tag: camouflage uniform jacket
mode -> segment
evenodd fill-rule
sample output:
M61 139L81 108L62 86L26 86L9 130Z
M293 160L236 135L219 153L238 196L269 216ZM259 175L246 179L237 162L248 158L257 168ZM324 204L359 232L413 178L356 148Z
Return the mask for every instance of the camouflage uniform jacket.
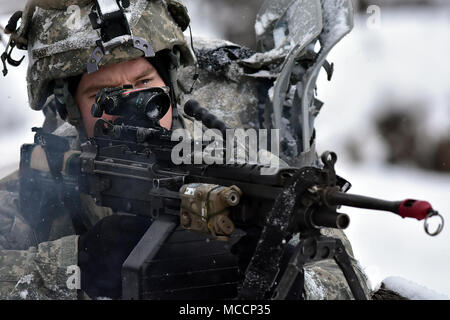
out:
M38 243L35 235L20 212L18 202L18 174L15 173L0 181L0 299L72 299L87 298L80 290L70 289L67 283L73 271L69 267L77 265L77 237L68 213L61 213L53 222L48 242ZM180 89L185 92L184 101L193 97L232 127L259 128L258 121L261 105L261 85L267 90L267 79L258 79L245 77L237 62L240 54L246 55L245 50L229 43L197 41L198 53L211 58L215 69L200 63L200 77L192 94L188 93L193 72L192 67L181 69L179 73ZM332 299L354 299L342 272L332 259L305 266L305 289L307 299L315 300ZM357 261L353 257L351 245L343 232L332 229L322 229L325 235L337 237L342 240L351 258L361 284L368 298L371 294L368 280ZM93 224L104 217L113 213L110 209L97 207L89 196L82 196L84 210ZM75 128L66 123L56 130L55 134L67 137L73 141L72 146L75 150L79 147ZM187 130L192 129L192 121L179 110Z

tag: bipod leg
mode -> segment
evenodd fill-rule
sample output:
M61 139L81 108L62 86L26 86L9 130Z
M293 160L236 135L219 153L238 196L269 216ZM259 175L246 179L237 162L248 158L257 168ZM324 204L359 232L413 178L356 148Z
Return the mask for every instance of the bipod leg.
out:
M342 243L339 239L334 239L336 243L336 250L334 255L334 259L343 272L344 275L353 295L356 300L368 300L364 292L354 269L351 263L350 258L348 254L345 249L344 245Z
M307 259L303 253L306 247L303 239L297 246L282 277L273 294L272 299L275 300L285 300L290 291L294 282L299 275L302 289L304 286L304 272L303 267Z
M311 236L300 240L290 260L287 268L274 292L272 299L277 300L284 300L288 295L297 276L300 276L301 286L303 289L304 285L304 265L311 262L318 261L334 257L336 244L335 239L321 236Z
M321 236L312 236L300 240L279 283L276 288L272 297L273 300L284 300L288 295L296 278L300 276L302 290L304 287L304 265L308 263L315 262L327 259L333 258L341 269L351 290L352 293L356 300L365 300L367 299L351 263L348 255L342 243L339 239Z

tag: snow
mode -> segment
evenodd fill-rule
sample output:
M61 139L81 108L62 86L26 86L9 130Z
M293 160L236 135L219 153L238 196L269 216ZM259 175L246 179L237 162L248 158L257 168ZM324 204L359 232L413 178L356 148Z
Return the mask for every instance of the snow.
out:
M27 298L28 294L28 290L24 290L19 293L20 297L20 298L25 300Z
M274 93L274 86L273 86L268 90L268 94L270 101L273 101Z
M281 57L286 56L289 51L292 47L289 43L285 43L283 46L275 48L267 52L259 53L259 52L244 60L243 61L248 64L264 64L278 59Z
M383 281L387 290L388 289L398 293L403 296L411 300L449 300L450 298L449 296L443 295L438 293L423 286L408 280L404 279L400 277L389 277Z
M347 33L351 26L349 26L347 18L348 16L348 11L340 10L336 9L348 7L348 0L334 0L330 1L322 1L324 10L323 12L324 20L328 22L326 23L333 28L327 30L327 35L325 38L325 42L323 45L324 47L335 44L343 35Z
M139 20L141 15L140 13L146 8L148 4L148 0L139 0L135 2L130 2L130 7L128 7L125 11L127 18L130 23L130 27L136 25Z
M285 28L281 27L279 27L273 30L274 43L274 47L277 48L281 46L284 42L286 39L286 33Z
M46 33L52 24L52 19L48 18L47 19L46 17L45 22L43 26L43 32L45 32Z
M322 300L323 300L325 296L324 287L317 283L314 276L315 272L314 271L309 269L305 269L304 275L305 279L305 286L310 296L309 299Z
M52 69L60 69L65 66L65 63L63 62L58 62L60 63L54 64L49 65L49 68Z
M267 12L262 15L263 16L258 16L255 25L255 31L257 36L260 36L264 34L266 30L270 25L271 23L279 18L279 14L276 14L272 12Z
M48 45L44 44L37 39L36 40L31 49L35 55L35 51L46 49L44 56L48 56L59 53L64 52L71 50L75 50L83 48L95 46L95 42L99 39L97 33L91 30L92 31L82 31L75 33L71 35L67 38L61 41Z
M32 280L33 280L33 275L31 274L27 274L29 275L22 276L18 282L17 285L20 284L25 284L30 285Z

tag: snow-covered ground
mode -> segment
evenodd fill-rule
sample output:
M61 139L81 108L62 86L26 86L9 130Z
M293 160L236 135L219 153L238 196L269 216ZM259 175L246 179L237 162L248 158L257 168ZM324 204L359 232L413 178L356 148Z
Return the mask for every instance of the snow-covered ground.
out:
M385 284L385 288L394 291L411 300L447 300L450 298L446 295L440 294L435 291L411 281L400 277L389 277L383 280L383 282Z
M337 166L339 174L352 182L352 192L394 200L413 197L428 200L450 221L450 175L435 173L397 166L384 165L385 150L370 121L371 117L384 111L380 107L386 99L406 101L425 101L424 124L435 130L427 132L431 136L449 135L450 109L450 64L448 60L450 25L450 13L448 9L424 10L419 11L402 9L395 11L382 10L381 30L368 30L365 18L359 18L354 31L340 43L329 58L337 65L333 83L327 83L322 76L318 89L319 98L326 102L316 124L319 151L334 150L341 156ZM410 296L417 298L450 298L450 278L447 273L450 268L450 225L449 221L440 236L433 238L426 236L421 222L404 220L392 214L342 208L344 212L349 213L352 220L347 232L356 255L367 272L375 288L383 278L394 277L387 281L390 286L408 288L410 293L423 286L437 292L435 296L429 294ZM34 112L26 107L25 63L21 68L10 68L9 78L0 77L0 128L14 119L21 119L22 124L11 126L9 130L0 129L0 176L4 176L18 165L20 144L32 142L33 138L30 127L41 125L43 118L40 112ZM201 10L209 10L202 1L186 0L193 19L194 36L220 36L222 32L213 17ZM351 138L357 140L362 147L363 160L362 164L353 164L346 153L345 143ZM399 277L415 282L400 281ZM0 22L5 23L5 17Z

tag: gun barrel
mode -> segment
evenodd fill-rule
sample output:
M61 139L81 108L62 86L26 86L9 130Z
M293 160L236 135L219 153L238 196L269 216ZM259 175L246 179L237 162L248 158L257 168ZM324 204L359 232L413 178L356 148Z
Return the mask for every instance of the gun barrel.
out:
M368 197L359 195L349 194L337 191L327 192L325 197L326 201L329 205L342 205L352 207L367 209L383 211L389 211L398 214L401 202L395 201L389 201Z
M410 199L402 201L388 201L359 195L349 194L337 191L325 192L325 201L330 205L341 205L359 208L383 211L388 211L396 214L404 218L414 218L418 220L422 220L427 218L431 214L437 215L436 210L435 212L429 202Z
M320 211L314 213L311 218L314 225L316 226L330 228L334 228L343 230L347 228L350 223L350 219L348 215L344 213L339 213L329 209L325 208Z

